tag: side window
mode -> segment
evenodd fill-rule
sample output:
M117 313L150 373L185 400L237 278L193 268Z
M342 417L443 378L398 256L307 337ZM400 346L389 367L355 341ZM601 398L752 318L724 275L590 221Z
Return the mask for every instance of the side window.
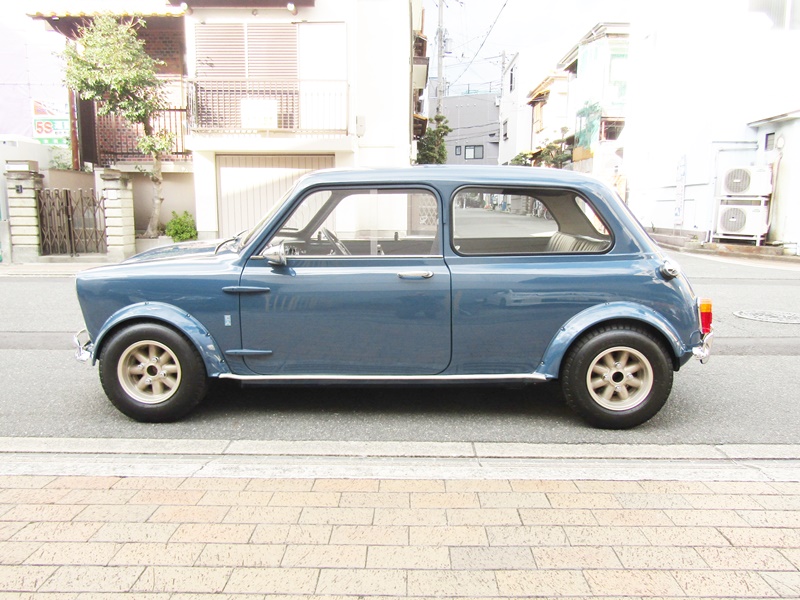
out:
M288 255L320 256L343 255L368 256L424 256L441 254L438 232L440 219L437 198L426 190L375 189L334 189L317 191L306 196L270 243L285 242Z
M464 255L503 255L601 253L611 248L612 238L606 226L586 199L568 190L467 188L457 191L453 201L452 238L455 251Z

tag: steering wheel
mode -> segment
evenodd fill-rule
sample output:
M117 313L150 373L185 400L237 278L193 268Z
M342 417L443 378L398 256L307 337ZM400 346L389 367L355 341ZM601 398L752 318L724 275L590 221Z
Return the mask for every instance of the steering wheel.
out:
M321 230L324 235L329 242L334 245L339 254L344 255L351 255L351 253L335 234L328 229L323 227Z

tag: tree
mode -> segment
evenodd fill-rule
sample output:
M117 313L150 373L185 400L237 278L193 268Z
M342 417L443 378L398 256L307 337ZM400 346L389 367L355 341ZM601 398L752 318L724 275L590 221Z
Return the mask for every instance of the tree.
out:
M537 156L537 152L531 151L524 151L517 154L510 162L511 165L522 166L532 166L536 156Z
M447 151L445 143L445 138L452 130L448 125L448 121L446 117L440 113L434 116L435 128L428 127L425 133L418 143L417 164L442 164L446 163L447 157Z
M544 146L535 151L524 151L515 156L509 163L513 165L530 166L543 166L560 169L572 160L572 145L568 143L567 136L568 128L561 128L561 138L551 142L547 140Z
M138 141L137 146L140 152L151 157L153 166L150 178L153 184L152 210L145 237L158 237L161 206L163 202L161 157L172 147L173 137L168 131L154 131L153 117L166 107L162 81L156 76L156 68L164 63L151 57L145 52L144 42L137 37L137 29L145 27L145 22L137 18L118 20L110 14L96 15L90 25L80 28L76 41L68 43L63 55L66 62L65 81L67 86L79 94L82 99L95 101L99 115L116 115L143 129L144 134Z
M562 169L564 165L572 160L572 146L567 143L567 128L561 128L561 138L548 143L542 148L540 153L536 160L536 164L553 168Z

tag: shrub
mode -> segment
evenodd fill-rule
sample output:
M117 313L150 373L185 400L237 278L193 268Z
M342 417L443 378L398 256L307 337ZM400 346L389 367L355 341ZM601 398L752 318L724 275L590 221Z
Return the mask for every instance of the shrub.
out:
M182 215L178 215L175 211L172 211L173 218L167 223L165 231L166 235L172 238L174 242L179 242L197 239L198 234L193 216L185 210Z

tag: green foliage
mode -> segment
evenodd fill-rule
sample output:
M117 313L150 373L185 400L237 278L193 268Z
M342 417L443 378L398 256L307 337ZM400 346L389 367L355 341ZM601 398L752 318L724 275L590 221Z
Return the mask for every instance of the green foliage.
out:
M535 157L537 153L532 151L523 151L514 157L510 162L511 165L524 166L532 166Z
M599 130L602 111L601 105L596 102L592 104L586 102L583 108L577 111L577 116L579 120L579 125L575 141L576 145L585 148L590 148Z
M51 162L49 168L60 170L72 170L72 155L71 146L63 147L55 146L51 146L52 152Z
M437 114L434 118L435 128L428 127L425 134L418 142L417 164L444 164L447 160L447 151L445 143L445 138L452 130L448 125L447 118L441 114Z
M535 151L524 151L515 156L509 163L513 165L528 166L543 166L560 169L572 160L572 152L573 148L571 144L567 143L567 128L562 128L561 133L561 138L551 142L548 140L544 146Z
M198 234L193 216L185 210L182 215L178 215L175 211L172 211L172 219L166 224L165 234L173 239L174 242L179 242L197 239Z
M145 26L145 22L137 18L119 21L108 13L95 16L89 25L79 29L78 41L68 43L63 55L66 61L65 81L68 87L78 92L83 99L95 101L100 115L114 114L121 116L133 123L149 126L152 115L164 108L163 85L156 75L156 67L164 63L149 56L145 51L143 41L138 39L136 30Z
M541 149L540 153L535 163L538 165L561 169L572 160L573 146L567 143L567 128L562 128L561 132L562 138L549 142Z
M144 154L150 155L163 154L167 154L172 150L175 139L175 134L165 131L158 131L151 135L146 135L140 138L137 143L137 148Z
M66 62L65 81L69 88L78 92L81 98L95 102L99 115L113 114L122 117L131 123L142 127L144 134L137 144L138 150L152 158L153 166L150 178L153 183L153 205L145 237L157 237L162 199L162 183L161 156L171 149L173 141L172 135L166 132L153 130L153 117L166 107L162 81L157 77L156 68L164 63L146 54L144 42L137 37L137 30L146 26L145 22L137 18L118 19L110 14L102 14L94 17L89 25L79 28L77 40L68 44L62 56Z

